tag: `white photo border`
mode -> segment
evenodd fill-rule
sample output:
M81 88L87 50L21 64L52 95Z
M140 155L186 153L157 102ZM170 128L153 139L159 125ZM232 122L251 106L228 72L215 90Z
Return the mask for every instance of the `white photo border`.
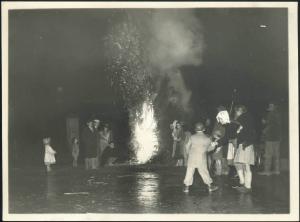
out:
M135 221L139 220L150 221L186 221L199 221L203 220L208 221L214 220L231 221L245 220L246 221L260 220L269 221L278 221L299 220L299 153L298 96L298 22L297 2L1 2L2 14L2 112L2 182L3 188L2 193L3 201L2 206L3 220L8 221L33 221L37 220L50 221L66 220L73 221L85 220L92 221L97 221L101 220L108 221L114 220L127 221ZM8 14L9 10L18 9L77 9L100 8L288 8L288 35L289 57L289 128L290 136L289 140L290 156L289 166L290 172L290 214L9 214L8 209L8 118L9 114L8 109Z

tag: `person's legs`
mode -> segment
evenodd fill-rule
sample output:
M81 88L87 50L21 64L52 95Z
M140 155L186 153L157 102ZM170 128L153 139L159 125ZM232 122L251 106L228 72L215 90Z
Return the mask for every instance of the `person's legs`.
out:
M74 156L73 159L73 167L76 167L76 160Z
M274 173L276 174L280 174L280 142L278 141L274 141L273 144L272 149L273 147L273 157L272 155L274 169Z
M97 169L98 164L97 157L93 157L95 158L91 158L91 168L93 169Z
M228 175L229 167L228 168L228 163L226 158L222 158L221 160L222 168L222 175Z
M49 172L51 171L51 167L49 163L44 164L46 165L46 169L48 173Z
M92 158L87 158L87 169L86 167L87 170L92 169Z
M198 171L203 181L208 187L208 191L210 192L214 191L218 189L218 187L212 184L213 182L213 181L209 174L208 170L205 163L205 165L204 165L204 164L196 169L198 170Z
M193 183L193 177L195 169L194 167L190 167L188 166L186 170L186 173L184 181L184 185L187 186L187 187L192 185Z
M188 156L186 151L184 151L183 164L186 168L187 165L187 162Z
M210 173L211 171L213 159L212 161L212 155L211 154L207 154L207 166Z
M271 170L272 161L273 153L273 142L269 141L266 141L265 146L265 155L264 172L267 174L269 174Z
M106 164L108 161L109 155L110 157L109 152L109 148L106 148L106 149L102 151L101 156L101 166L107 165Z
M216 159L215 162L215 174L217 175L221 175L222 173L222 163L221 159Z
M197 168L197 169L200 175L203 180L204 183L209 186L213 181L209 174L208 169L202 166L200 167Z
M247 189L251 189L252 177L251 167L250 164L244 164L244 168L245 182L245 186Z
M235 166L239 177L239 181L240 185L244 185L245 183L244 169L243 164L239 163L235 163Z

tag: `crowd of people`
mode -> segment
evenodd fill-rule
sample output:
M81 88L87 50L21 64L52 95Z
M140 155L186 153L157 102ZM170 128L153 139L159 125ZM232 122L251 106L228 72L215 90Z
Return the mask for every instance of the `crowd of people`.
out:
M184 128L184 123L176 120L171 125L173 141L172 157L175 161L176 166L186 166L186 173L184 181L184 192L189 192L189 188L192 184L194 171L197 169L204 182L207 186L210 192L219 189L213 184L212 175L228 175L232 180L232 187L243 193L250 192L252 187L252 171L251 167L256 164L257 149L256 140L259 135L254 125L254 120L252 116L244 105L237 105L234 109L232 118L226 108L222 106L218 107L216 122L212 130L209 130L210 120L196 123L194 128L195 134L192 135L190 131ZM263 129L260 140L264 142L264 170L258 174L269 176L273 174L277 175L280 174L280 158L281 122L278 107L279 106L272 102L268 104L267 115L262 119ZM235 182L237 177L239 181ZM271 169L274 165L274 170Z
M110 165L116 160L116 153L114 147L112 132L108 123L101 125L100 120L96 119L89 119L86 123L86 125L83 130L80 139L76 137L72 138L71 151L73 162L72 164L74 168L78 166L78 158L81 151L85 151L83 152L85 163L85 169L88 170L92 169L96 169L107 164ZM44 162L48 173L51 171L51 165L56 163L55 157L56 151L50 146L51 140L50 136L43 139L45 151Z
M175 166L186 166L186 174L184 180L184 192L189 192L189 188L193 183L193 176L196 168L211 193L219 188L213 183L212 176L227 175L233 180L232 187L243 193L251 192L252 186L252 167L256 162L257 147L256 142L258 135L257 130L255 129L253 117L244 105L236 105L233 110L233 115L222 106L217 108L216 120L214 126L210 130L211 122L209 119L195 124L193 135L183 122L176 120L170 125L172 132L173 143L171 156L174 160ZM116 160L116 156L112 133L108 124L101 124L100 120L96 119L89 119L86 123L86 125L82 132L80 139L75 137L72 140L72 149L71 154L73 158L73 167L78 167L78 157L81 150L79 147L83 148L85 160L85 170L96 169L106 164L111 164ZM262 119L263 129L260 138L264 143L264 170L258 174L267 176L280 174L280 160L281 120L277 105L274 103L269 103L267 110L267 115ZM46 136L43 140L45 151L44 161L47 172L51 172L51 165L56 163L55 156L56 152L51 146L51 138ZM236 178L238 178L238 182L234 182Z

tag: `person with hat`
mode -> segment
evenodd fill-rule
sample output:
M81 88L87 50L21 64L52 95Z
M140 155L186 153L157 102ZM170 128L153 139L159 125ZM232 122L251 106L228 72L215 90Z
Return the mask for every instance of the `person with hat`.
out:
M92 119L90 119L87 121L87 125L84 129L82 134L82 138L83 146L85 150L85 166L86 170L93 169L97 169L98 165L97 156L97 137Z
M214 185L213 186L213 182L209 174L207 166L207 152L214 150L218 142L212 142L210 138L204 133L205 127L202 122L195 123L195 129L196 133L190 137L186 147L188 156L186 173L184 181L184 187L183 192L189 192L189 188L193 183L193 176L196 169L197 169L204 182L207 185L209 193L218 189L218 187Z
M281 129L281 122L280 115L278 111L278 108L276 104L272 102L270 102L267 109L268 113L266 118L263 122L265 126L264 130L263 131L265 142L265 153L264 170L263 172L259 172L260 175L270 176L272 174L276 174L276 175L280 174L280 151ZM274 171L272 172L271 170L272 164L273 162L274 167Z

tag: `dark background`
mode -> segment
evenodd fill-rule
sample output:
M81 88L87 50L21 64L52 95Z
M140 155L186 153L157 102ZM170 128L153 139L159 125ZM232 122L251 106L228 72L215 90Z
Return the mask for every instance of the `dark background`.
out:
M110 72L107 65L103 40L110 27L112 15L116 18L126 10L100 9L74 10L10 10L9 15L9 154L11 164L43 164L43 147L41 141L42 135L49 134L53 139L53 145L58 152L64 154L57 156L58 164L68 162L69 158L66 146L65 118L72 114L78 115L82 124L90 115L96 115L100 118L112 124L115 135L118 139L118 147L125 159L128 154L126 146L128 139L128 127L127 112L123 108L122 101L110 86L109 78ZM260 119L264 114L268 100L275 100L280 103L283 122L283 130L282 156L288 156L288 70L287 9L249 9L197 9L196 13L204 28L204 35L207 48L204 54L202 66L196 67L181 67L187 87L192 90L192 105L195 112L194 121L204 115L214 118L216 111L216 106L222 104L229 107L233 89L237 89L237 102L241 102L247 105L251 113L255 116L257 128L260 129Z

